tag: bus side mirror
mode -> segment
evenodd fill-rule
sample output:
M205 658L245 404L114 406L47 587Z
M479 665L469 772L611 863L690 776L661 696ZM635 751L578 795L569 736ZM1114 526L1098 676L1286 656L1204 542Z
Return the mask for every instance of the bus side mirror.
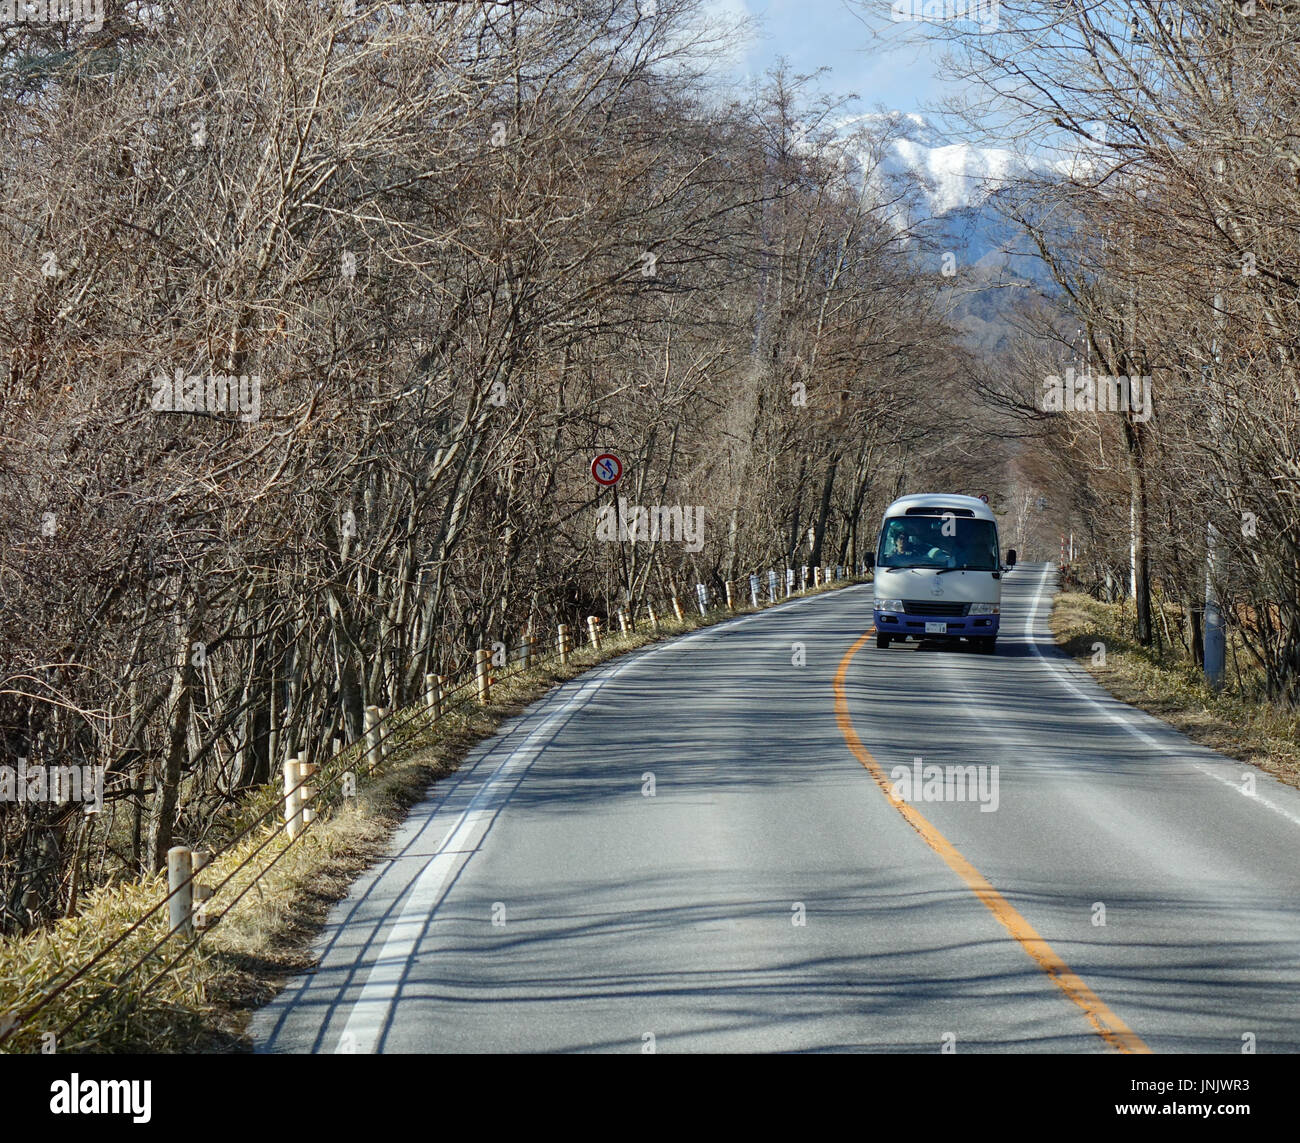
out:
M867 570L872 570L875 565L875 558L874 553L866 553L864 556L864 568Z
M1006 566L1008 569L1013 567L1016 565L1017 555L1015 548L1010 548L1007 550L1006 561Z

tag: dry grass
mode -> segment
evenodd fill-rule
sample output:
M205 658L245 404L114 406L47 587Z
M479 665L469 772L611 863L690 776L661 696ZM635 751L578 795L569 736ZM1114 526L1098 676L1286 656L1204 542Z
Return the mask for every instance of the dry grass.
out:
M291 846L272 818L218 855L200 879L210 887L228 879L210 903L221 918L173 968L168 966L185 945L178 936L167 939L165 906L109 953L94 970L67 988L1 1045L0 1052L39 1052L53 1040L59 1052L189 1052L249 1050L246 1026L252 1011L268 1002L291 976L311 966L310 942L358 875L381 855L393 831L432 783L455 770L471 747L559 683L630 650L732 617L726 612L661 622L660 631L606 636L599 654L588 645L574 650L566 667L553 659L498 681L489 707L464 702L433 724L416 707L392 738L393 751L375 776L360 779L356 798L334 805ZM101 888L85 896L78 914L37 933L0 940L0 1013L24 1013L44 996L47 982L65 980L166 895L165 878L147 877ZM253 792L225 822L224 836L233 839L275 805L280 789L273 784ZM334 775L357 766L355 747L322 769L316 781L324 792ZM127 968L143 958L144 967L116 983Z
M1104 604L1084 594L1066 593L1057 596L1051 620L1057 643L1116 697L1159 717L1194 740L1226 755L1258 766L1293 785L1300 786L1300 714L1260 700L1247 679L1248 693L1230 689L1215 694L1191 660L1166 648L1163 658L1136 643L1130 635L1131 614L1126 622L1118 604ZM1105 646L1105 665L1094 664L1093 644L1100 642Z

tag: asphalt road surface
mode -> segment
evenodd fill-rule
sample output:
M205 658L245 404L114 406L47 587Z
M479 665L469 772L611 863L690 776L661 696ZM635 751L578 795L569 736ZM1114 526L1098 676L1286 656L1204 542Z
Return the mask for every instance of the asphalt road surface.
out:
M1300 791L1194 744L1158 721L1113 700L1053 647L1047 625L1054 569L1024 564L1006 577L997 657L914 643L878 651L872 638L870 585L795 601L620 658L558 688L479 747L412 812L385 856L335 909L318 943L321 964L254 1016L253 1037L262 1052L610 1051L1175 1052L1300 1052Z

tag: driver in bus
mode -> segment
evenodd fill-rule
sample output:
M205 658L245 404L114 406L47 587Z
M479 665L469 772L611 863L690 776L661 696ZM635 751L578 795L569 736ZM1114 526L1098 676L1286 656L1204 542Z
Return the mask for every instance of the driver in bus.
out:
M919 546L914 535L899 529L892 537L892 550L886 554L897 556L912 557L918 554Z

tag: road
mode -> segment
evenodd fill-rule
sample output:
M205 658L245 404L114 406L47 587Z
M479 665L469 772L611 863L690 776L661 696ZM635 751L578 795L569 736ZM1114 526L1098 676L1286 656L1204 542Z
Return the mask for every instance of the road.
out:
M909 644L878 651L872 639L869 585L794 601L622 657L560 687L483 743L411 813L386 855L335 908L318 944L320 968L293 981L252 1023L258 1052L816 1052L1240 1052L1247 1036L1259 1052L1300 1052L1300 790L1193 744L1161 722L1115 701L1053 647L1048 628L1054 569L1024 564L1007 576L997 657ZM974 767L983 801L918 799L896 782L919 765Z

